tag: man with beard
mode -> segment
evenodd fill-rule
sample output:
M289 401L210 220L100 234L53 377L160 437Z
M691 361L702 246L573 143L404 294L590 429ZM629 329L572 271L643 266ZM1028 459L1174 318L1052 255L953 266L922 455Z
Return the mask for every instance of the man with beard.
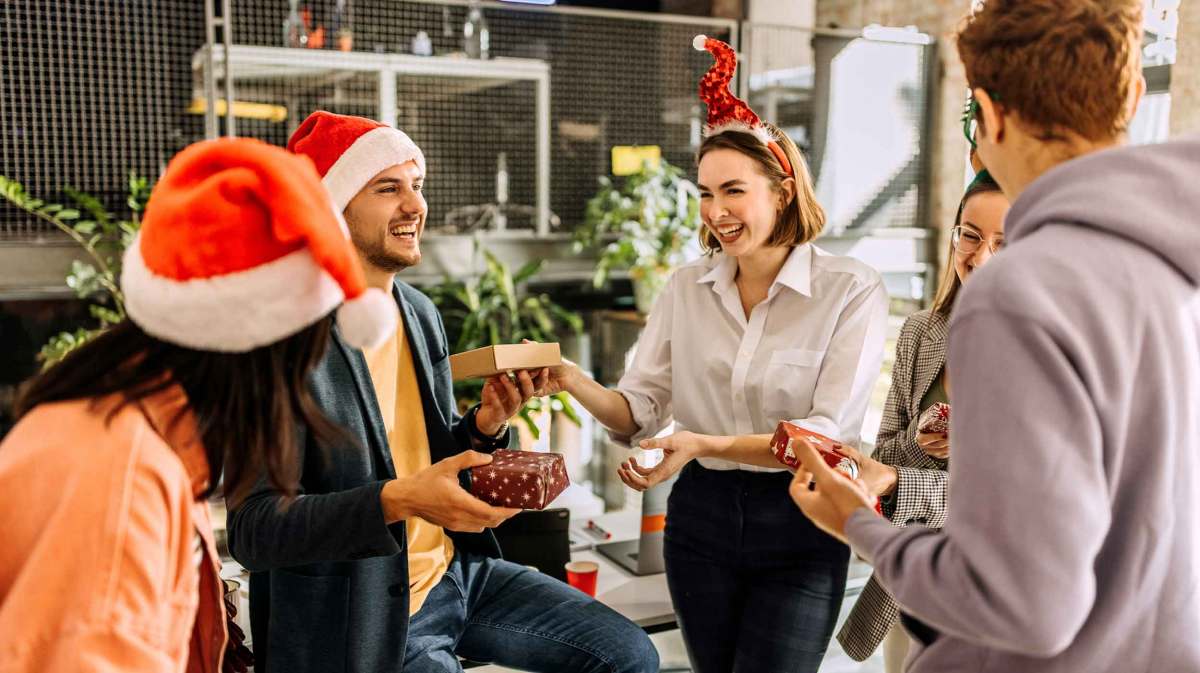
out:
M459 657L527 670L638 673L658 670L658 655L643 630L602 604L552 578L501 559L491 529L518 511L493 507L473 497L460 485L460 471L489 464L488 452L509 444L507 420L546 384L546 371L494 377L486 381L481 403L459 417L452 392L448 345L441 319L428 298L395 276L421 261L420 242L428 209L421 191L427 174L423 153L405 133L370 120L317 111L293 133L288 148L313 160L346 224L370 285L390 292L400 308L402 327L381 347L367 352L348 347L334 328L335 340L311 381L315 399L329 417L349 431L346 441L332 447L302 441L294 465L300 472L301 493L292 502L265 480L243 503L230 503L229 536L231 554L251 572L251 626L259 671L445 672L461 670Z

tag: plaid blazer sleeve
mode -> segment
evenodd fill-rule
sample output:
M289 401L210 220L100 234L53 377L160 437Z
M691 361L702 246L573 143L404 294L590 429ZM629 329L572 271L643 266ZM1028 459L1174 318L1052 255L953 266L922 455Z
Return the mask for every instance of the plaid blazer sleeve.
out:
M915 442L917 420L912 413L921 400L913 400L918 382L932 379L943 360L944 343L926 339L932 321L940 319L926 310L910 316L902 327L897 343L892 378L873 458L897 468L898 482L895 493L882 499L884 514L899 528L914 521L936 529L944 525L946 513L947 462L926 455ZM865 661L875 651L899 616L899 607L886 588L872 575L836 637L849 656L856 661Z
M924 338L934 317L926 310L909 317L900 332L892 378L877 439L874 459L897 468L898 482L894 493L881 499L884 513L896 526L904 526L911 522L917 522L932 528L940 528L945 524L947 478L946 461L931 457L922 450L915 441L917 418L912 412L920 401L914 399L916 382L932 378L944 360L944 342L936 346L924 343Z

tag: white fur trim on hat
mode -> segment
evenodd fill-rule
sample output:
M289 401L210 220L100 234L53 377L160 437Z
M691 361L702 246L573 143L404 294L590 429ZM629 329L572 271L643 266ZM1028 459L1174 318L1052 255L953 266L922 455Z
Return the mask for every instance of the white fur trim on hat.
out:
M399 324L398 308L393 298L378 288L368 288L363 294L344 303L337 311L338 326L344 341L357 348L375 348L383 344L385 340L395 334Z
M248 270L211 277L180 281L157 275L147 267L140 253L140 234L124 255L121 284L125 299L125 307L130 319L151 336L189 348L223 352L246 352L281 340L307 327L329 313L344 300L343 292L333 278L319 266L306 247Z
M361 135L338 159L328 170L322 180L329 191L338 210L343 210L352 198L378 173L392 166L415 160L423 175L425 171L425 162L423 154L416 144L403 132L390 127L382 126Z

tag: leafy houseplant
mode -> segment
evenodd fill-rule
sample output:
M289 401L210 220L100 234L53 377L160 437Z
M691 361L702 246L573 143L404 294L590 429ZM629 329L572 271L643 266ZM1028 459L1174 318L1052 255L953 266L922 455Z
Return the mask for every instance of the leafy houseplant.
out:
M559 340L560 335L577 335L582 333L583 325L581 316L561 307L544 294L531 295L519 289L541 270L544 260L537 260L524 265L514 274L489 251L484 250L485 272L470 283L447 279L444 283L424 289L438 308L445 324L448 340L454 353L492 345L518 343L523 339L546 342ZM482 393L483 380L469 380L454 383L455 396L462 410L479 401ZM545 402L535 397L518 414L535 439L541 437L534 416L544 409ZM549 397L550 411L561 412L577 425L580 420L566 393L558 393Z
M639 171L626 177L620 185L607 176L600 177L600 189L587 204L583 225L576 230L575 247L577 252L600 245L611 235L617 240L603 244L593 281L597 288L604 283L613 268L628 268L634 281L639 311L648 312L672 269L685 261L686 250L696 238L700 221L698 191L695 185L684 177L683 171L661 159L657 164L645 161Z
M97 197L67 187L62 191L75 204L74 208L55 203L47 203L28 194L22 184L0 175L0 196L32 215L55 226L83 248L91 262L75 260L66 279L67 284L79 298L88 301L90 314L100 322L94 329L83 328L55 336L40 350L39 357L47 367L61 359L108 327L125 319L124 297L118 285L123 253L131 243L140 225L140 216L150 192L149 181L130 172L128 176L126 205L130 215L122 220L106 209Z

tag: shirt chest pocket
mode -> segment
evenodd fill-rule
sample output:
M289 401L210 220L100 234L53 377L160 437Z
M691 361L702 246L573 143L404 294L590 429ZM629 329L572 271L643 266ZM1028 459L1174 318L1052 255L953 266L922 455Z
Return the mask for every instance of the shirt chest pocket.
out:
M762 386L762 407L768 418L780 420L803 418L810 414L813 403L813 395L817 379L825 354L825 350L803 349L782 349L772 353L765 371L765 379Z

